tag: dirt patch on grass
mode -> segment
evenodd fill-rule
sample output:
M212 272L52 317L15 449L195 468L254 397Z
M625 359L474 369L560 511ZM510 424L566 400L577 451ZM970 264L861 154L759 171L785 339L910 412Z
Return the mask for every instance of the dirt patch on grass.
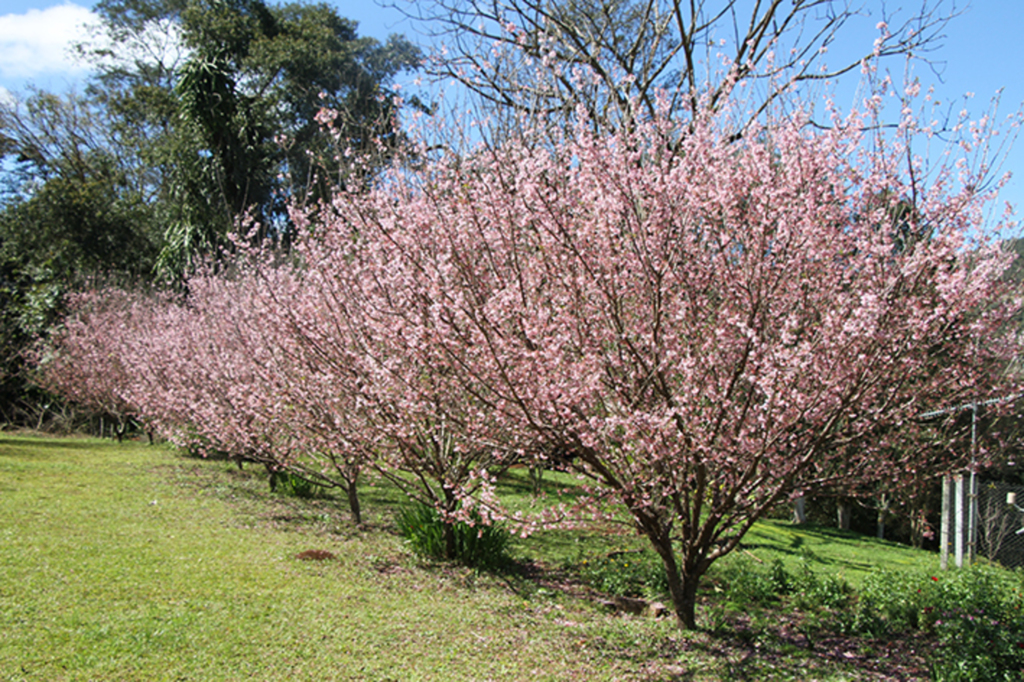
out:
M331 552L326 550L317 550L306 550L295 555L295 558L305 561L324 561L333 560L337 557Z

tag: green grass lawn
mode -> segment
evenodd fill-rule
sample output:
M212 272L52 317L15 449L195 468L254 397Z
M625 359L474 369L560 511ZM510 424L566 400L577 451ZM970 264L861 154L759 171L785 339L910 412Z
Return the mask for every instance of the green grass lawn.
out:
M782 521L767 520L756 524L744 538L743 547L763 561L778 559L792 572L805 563L816 571L840 576L856 589L872 570L882 567L894 570L935 571L939 569L938 554L918 550L897 543L834 528L793 525Z
M678 632L671 619L649 620L605 613L583 587L538 576L495 576L416 560L392 530L397 493L381 483L362 487L366 524L358 530L348 522L343 503L329 498L310 501L270 494L258 470L240 472L227 463L184 458L165 447L84 439L58 439L0 433L0 680L453 680L806 679L808 660L797 657L767 669L755 664L736 669L735 652L717 648L710 634ZM760 560L809 561L854 583L878 561L909 566L936 566L936 556L837 531L797 529L772 521L760 525L747 537L746 550ZM516 556L553 567L564 566L576 556L642 543L624 526L607 531L551 531L515 545ZM857 670L829 665L812 679L860 679ZM298 560L295 555L310 549L328 550L337 559L320 562ZM529 493L512 482L506 488L525 507ZM572 483L549 476L546 485L558 487Z
M573 635L555 622L550 604L525 600L509 590L476 588L465 571L424 571L407 555L398 539L385 532L327 532L323 518L297 519L286 511L263 521L242 515L227 497L240 494L229 486L204 490L182 484L182 480L225 465L179 459L165 448L84 440L26 438L3 435L0 439L0 675L4 679L60 680L363 679L565 679L615 676L615 661L594 660L577 649ZM293 557L306 549L326 549L339 557L333 562L302 562Z

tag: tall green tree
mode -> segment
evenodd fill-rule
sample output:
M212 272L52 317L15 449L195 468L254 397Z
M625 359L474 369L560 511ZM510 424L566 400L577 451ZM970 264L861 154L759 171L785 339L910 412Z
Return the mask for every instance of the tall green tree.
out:
M304 204L325 197L344 160L336 158L338 144L356 151L378 150L381 164L401 141L393 126L396 108L393 80L401 71L419 66L420 51L404 38L393 36L384 44L357 35L356 25L325 4L268 5L261 0L104 0L98 4L105 47L83 46L81 50L101 68L93 89L129 120L144 152L159 171L161 211L168 230L159 265L165 273L177 276L186 271L197 255L213 253L224 245L224 237L245 215L261 226L258 236L289 239L291 229L285 206L292 199ZM323 107L338 113L333 118L316 120ZM165 46L159 54L152 54L152 42ZM167 37L157 42L146 38L151 35Z

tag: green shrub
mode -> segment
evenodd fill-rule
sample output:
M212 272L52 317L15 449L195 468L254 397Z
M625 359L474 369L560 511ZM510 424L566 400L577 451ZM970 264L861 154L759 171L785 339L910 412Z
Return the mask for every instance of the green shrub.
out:
M453 560L471 567L487 569L500 569L509 563L510 532L499 526L483 524L478 514L472 514L474 523L457 522L452 525L455 541L455 556L448 557L445 536L445 522L434 507L419 503L403 509L397 519L398 530L407 541L412 549L419 555L438 560Z
M940 682L1001 682L1024 679L1024 587L1021 573L1014 574L998 569L979 565L937 575L917 572L877 570L865 579L852 609L844 612L839 619L840 626L849 632L877 637L896 635L918 629L934 634L939 645L927 654L933 680Z
M862 585L849 628L858 633L879 636L901 633L921 627L921 615L927 613L934 598L934 580L927 576L912 572L883 570L870 573Z
M781 595L789 594L793 588L793 582L781 559L775 558L769 566L768 571L768 579L772 587L776 594Z
M270 474L271 480L271 489L282 494L289 495L303 499L314 499L322 496L324 492L324 487L316 484L306 479L286 471L278 471Z
M777 602L781 596L789 593L793 587L793 581L781 560L776 558L770 565L755 564L746 557L740 557L721 568L719 576L725 582L727 600L738 606L748 605L762 606Z
M850 604L852 589L842 577L829 574L820 578L809 596L819 607L830 611L844 609Z
M1024 675L1024 621L1021 573L1013 574L993 568L978 565L952 572L939 578L931 578L933 602L925 607L924 624L937 635L940 647L931 658L933 679L939 682L979 682L1020 680Z

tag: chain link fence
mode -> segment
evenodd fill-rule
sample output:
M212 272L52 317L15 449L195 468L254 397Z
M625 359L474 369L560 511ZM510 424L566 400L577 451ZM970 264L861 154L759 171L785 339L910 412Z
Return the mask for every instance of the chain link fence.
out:
M979 480L977 488L977 556L996 561L1009 568L1024 567L1024 532L1017 533L1024 530L1024 513L1007 504L1007 493L1017 493L1017 504L1024 507L1024 486L996 481Z

